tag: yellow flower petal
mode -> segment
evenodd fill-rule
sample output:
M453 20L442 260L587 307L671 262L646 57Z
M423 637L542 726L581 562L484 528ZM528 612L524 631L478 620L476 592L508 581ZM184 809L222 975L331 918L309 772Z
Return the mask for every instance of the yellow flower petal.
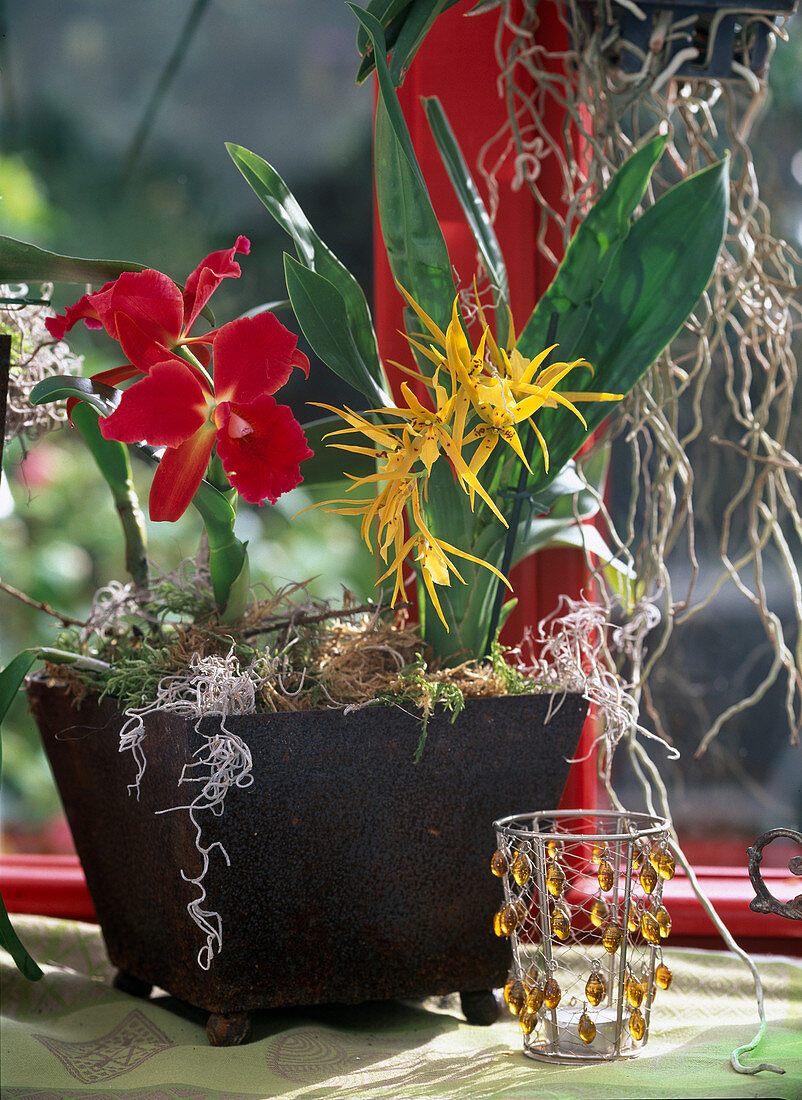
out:
M438 342L441 346L445 347L446 343L446 338L442 331L431 318L425 312L400 283L396 281L397 286L411 307L427 329Z

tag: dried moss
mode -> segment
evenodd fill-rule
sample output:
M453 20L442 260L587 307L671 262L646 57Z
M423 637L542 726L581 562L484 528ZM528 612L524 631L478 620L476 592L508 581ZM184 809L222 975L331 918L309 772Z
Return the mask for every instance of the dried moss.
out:
M422 734L417 755L423 750L428 719L437 706L456 716L467 698L537 691L542 687L507 664L502 646L495 646L488 662L470 661L449 670L428 664L418 626L409 622L405 613L358 603L347 592L340 608L307 598L303 585L294 585L252 601L239 624L219 624L201 580L177 582L161 581L142 603L141 617L123 616L101 635L69 630L60 637L60 646L107 661L108 672L89 674L58 665L47 669L53 678L68 684L77 697L88 691L115 698L123 709L141 707L156 698L161 680L185 673L194 657L223 656L233 651L242 668L267 657L270 673L257 696L257 710L267 712L314 709L321 706L358 707L376 703L414 708L422 714ZM196 616L192 622L173 621L187 610Z

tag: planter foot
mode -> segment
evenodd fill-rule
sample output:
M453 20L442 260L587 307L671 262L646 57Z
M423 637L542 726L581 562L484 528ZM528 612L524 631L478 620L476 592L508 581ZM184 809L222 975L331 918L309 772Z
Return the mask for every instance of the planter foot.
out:
M469 1024L480 1026L487 1026L493 1024L498 1019L499 1013L498 1003L492 990L460 992L460 1002L462 1010Z
M209 1016L206 1027L207 1035L211 1046L232 1046L241 1044L247 1040L250 1034L251 1026L251 1021L249 1013L243 1013L220 1014L214 1013Z
M118 969L113 979L112 984L114 988L129 995L137 997L141 999L148 999L152 991L152 984L144 981L121 969Z

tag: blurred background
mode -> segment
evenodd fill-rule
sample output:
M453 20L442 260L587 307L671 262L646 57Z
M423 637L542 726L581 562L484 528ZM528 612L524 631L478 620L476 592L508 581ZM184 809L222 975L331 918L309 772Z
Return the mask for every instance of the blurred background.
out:
M107 0L0 0L0 232L64 253L131 260L165 271L181 283L207 252L230 246L241 232L253 241L240 280L224 282L212 303L219 322L284 295L282 255L289 243L253 195L227 155L223 142L234 141L267 158L283 176L325 241L371 292L371 87L356 87L355 20L340 0ZM82 447L63 430L30 446L18 441L7 448L0 498L0 575L4 581L78 619L86 616L95 588L124 573L116 516ZM349 519L319 513L289 521L314 498L302 486L273 507L240 509L239 536L249 539L253 575L271 586L307 579L316 595L338 598L343 584L363 599L373 594L374 566ZM759 126L752 141L762 197L772 210L775 234L802 246L802 21L795 17L790 42L779 47L771 67L771 123ZM677 804L688 828L715 805L738 835L759 826L778 803L770 783L788 785L800 755L774 776L749 777L754 725L714 746L703 771L683 766L674 773ZM20 698L3 734L2 844L6 851L70 850L49 772ZM739 629L718 616L677 659L692 653L693 700L702 691L718 693L703 706L717 706L743 674L743 663L760 659L749 647L736 656L720 641ZM53 643L58 624L0 592L0 662L27 645ZM201 527L189 513L178 525L151 525L149 535L156 564L166 571L194 552ZM282 392L301 420L313 418L304 401L342 399L325 369L313 361L309 384L298 379ZM72 342L88 373L110 366L108 340L79 328ZM781 736L782 703L756 720ZM733 826L732 782L745 786L744 809ZM77 298L79 287L56 288L57 308ZM140 493L146 499L151 473L137 465Z

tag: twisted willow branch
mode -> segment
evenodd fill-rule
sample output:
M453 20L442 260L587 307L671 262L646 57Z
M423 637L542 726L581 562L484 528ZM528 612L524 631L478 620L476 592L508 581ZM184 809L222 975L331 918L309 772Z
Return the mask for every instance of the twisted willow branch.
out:
M627 503L608 538L634 566L639 593L662 609L661 623L650 633L637 660L626 658L626 673L660 734L670 735L649 689L650 676L674 632L707 608L725 585L730 584L756 610L775 658L759 685L700 732L700 754L728 721L755 703L781 678L785 683L785 709L791 740L797 743L802 725L802 598L798 563L802 558L802 465L789 440L802 437L799 407L794 404L797 370L795 351L802 323L793 249L772 235L768 210L761 201L748 139L765 104L766 86L752 74L738 82L688 81L675 77L676 63L660 71L660 50L643 55L640 72L624 73L614 64L617 31L590 26L575 0L561 0L556 7L559 26L541 27L537 0L527 0L516 22L511 0L504 0L496 40L501 85L510 114L507 124L484 145L479 166L489 188L492 211L498 206L500 167L513 159L515 187L528 187L542 212L537 239L538 252L554 264L592 197L630 153L658 131L672 136L646 199L647 206L680 178L731 152L731 224L713 280L682 331L609 423L605 433L619 469L631 472ZM768 568L780 573L791 596L793 623L784 625L765 584ZM683 552L689 566L689 579L676 596L670 564ZM599 580L610 612L625 620L633 613ZM561 179L563 204L557 209L544 192L544 180ZM725 481L736 489L723 505L715 499ZM714 546L719 565L711 578L711 556L701 551ZM678 28L669 24L658 29L669 40ZM563 121L554 133L555 112Z

